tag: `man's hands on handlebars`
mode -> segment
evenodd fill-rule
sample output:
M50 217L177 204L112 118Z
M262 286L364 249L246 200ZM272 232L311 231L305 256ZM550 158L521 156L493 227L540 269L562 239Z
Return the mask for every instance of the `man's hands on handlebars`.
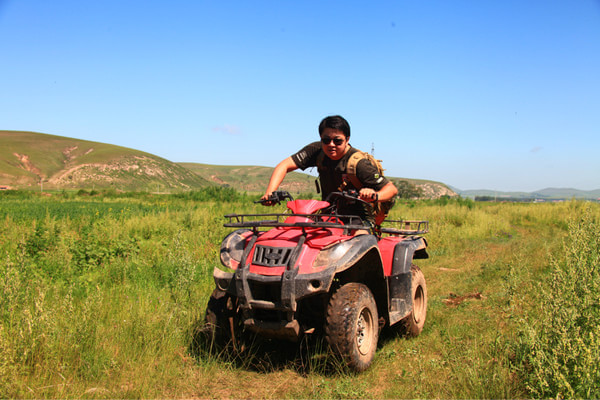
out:
M333 192L328 195L325 201L331 203L336 199L344 199L347 201L357 201L365 203L372 203L378 201L378 196L377 192L372 189L363 188L360 192L356 190L352 189L339 192ZM363 194L363 189L365 191Z
M349 199L353 199L369 203L373 203L378 201L378 194L374 189L368 188L362 188L360 191L352 190L340 192L333 192L325 201L330 201L329 199L332 195ZM267 206L279 205L283 200L293 200L293 197L286 191L272 191L274 192L264 194L259 201L254 202Z
M287 199L291 201L293 198L288 191L273 191L262 196L260 200L254 203L260 203L265 206L272 206L278 204L282 201Z
M374 189L368 188L362 188L359 192L359 198L364 201L369 202L377 202L378 200L378 194Z

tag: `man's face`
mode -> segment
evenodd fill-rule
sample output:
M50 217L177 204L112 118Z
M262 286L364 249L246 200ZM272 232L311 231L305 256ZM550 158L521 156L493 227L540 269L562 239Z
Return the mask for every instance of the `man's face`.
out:
M325 152L326 156L333 160L340 160L347 151L348 141L342 131L329 128L325 128L322 133L321 138L321 142L324 153Z

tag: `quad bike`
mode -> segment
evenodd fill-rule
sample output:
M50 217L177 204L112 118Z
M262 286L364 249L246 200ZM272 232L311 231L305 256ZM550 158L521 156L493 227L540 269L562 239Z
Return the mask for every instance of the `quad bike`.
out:
M396 227L372 226L356 216L339 215L337 211L341 203L361 202L356 192L334 192L325 201L311 200L295 200L286 192L275 192L264 204L278 204L287 198L288 213L271 214L225 215L228 221L224 226L238 229L226 236L221 245L220 256L223 268L216 267L213 274L216 285L207 307L205 325L215 343L231 343L239 349L240 332L252 333L260 336L295 341L309 333L323 334L333 351L344 359L350 368L359 372L369 368L376 350L380 331L384 326L400 326L409 337L419 335L425 323L427 304L427 290L424 275L412 260L428 258L425 239L420 235L428 232L428 221L387 221Z

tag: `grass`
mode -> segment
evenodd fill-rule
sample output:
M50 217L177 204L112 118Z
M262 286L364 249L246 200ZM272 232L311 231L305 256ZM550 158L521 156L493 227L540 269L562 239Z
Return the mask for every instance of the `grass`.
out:
M429 307L425 329L417 339L403 339L385 330L373 366L360 376L348 372L331 357L324 343L313 337L296 345L264 344L240 358L195 347L194 334L201 325L205 306L213 286L212 269L217 264L220 241L229 230L222 226L226 212L264 212L247 197L234 191L181 195L58 194L50 197L16 192L0 193L0 398L163 398L167 397L234 398L484 398L584 396L585 391L564 391L556 385L544 392L533 386L537 372L545 370L542 362L534 363L530 351L553 337L563 337L541 324L552 316L542 312L550 300L557 301L549 291L558 267L582 265L576 255L597 246L587 235L593 226L583 224L574 239L574 222L586 218L597 223L600 213L598 205L574 201L554 204L488 204L449 200L398 203L392 211L391 219L429 219L431 231L427 236L431 258L418 263L426 276L429 292ZM593 305L598 298L597 286L588 286L586 301ZM562 305L572 304L568 286L560 284ZM580 386L594 391L594 384L580 379ZM541 336L530 335L531 327L540 327ZM590 352L597 342L588 341ZM562 374L567 380L576 375ZM543 348L550 354L554 347Z

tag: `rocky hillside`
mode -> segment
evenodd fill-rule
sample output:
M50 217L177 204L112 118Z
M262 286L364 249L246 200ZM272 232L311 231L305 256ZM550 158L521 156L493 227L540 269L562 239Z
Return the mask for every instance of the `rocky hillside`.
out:
M433 199L438 198L445 196L452 197L458 197L458 194L444 184L437 182L426 182L413 180L416 187L421 190L421 198Z

